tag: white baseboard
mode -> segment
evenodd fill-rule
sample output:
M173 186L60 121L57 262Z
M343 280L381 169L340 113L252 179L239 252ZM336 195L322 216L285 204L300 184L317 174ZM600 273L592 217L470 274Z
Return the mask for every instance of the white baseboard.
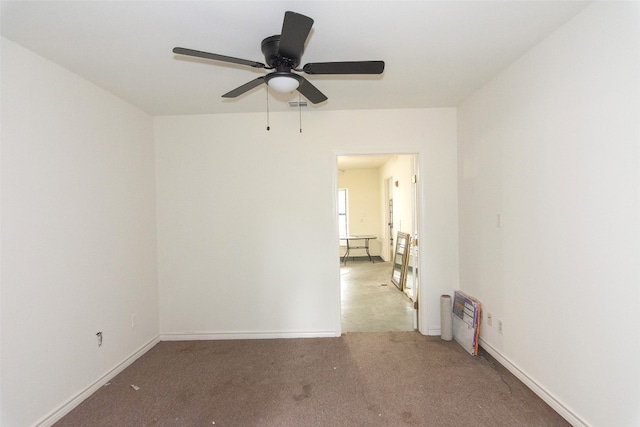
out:
M427 330L427 334L425 335L432 336L440 336L441 334L441 328L431 328Z
M168 333L160 335L160 341L178 341L201 340L229 340L252 339L309 338L315 338L336 337L341 335L335 331L317 331L307 332L285 331L277 331L273 332L230 332L202 333Z
M565 405L561 402L551 393L537 383L516 365L509 360L493 347L480 338L479 343L481 347L528 387L537 395L557 412L574 427L588 427L588 424L573 412Z
M99 389L110 380L147 352L160 341L159 337L155 337L101 377L88 386L74 397L66 402L35 424L39 427L47 427L51 426L62 418L91 395Z

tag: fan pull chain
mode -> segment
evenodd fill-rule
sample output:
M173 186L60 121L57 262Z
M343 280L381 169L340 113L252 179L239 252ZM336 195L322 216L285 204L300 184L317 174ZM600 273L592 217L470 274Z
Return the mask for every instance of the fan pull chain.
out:
M301 99L300 92L298 92L298 96L299 100L298 104L299 108L299 132L302 133L301 110Z
M269 119L269 89L267 84L266 96L266 100L267 114L267 125L266 130L268 131L270 130Z

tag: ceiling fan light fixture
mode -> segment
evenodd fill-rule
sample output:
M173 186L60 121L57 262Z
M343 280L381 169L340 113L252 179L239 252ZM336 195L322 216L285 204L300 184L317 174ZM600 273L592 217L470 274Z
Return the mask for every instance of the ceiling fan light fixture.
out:
M284 93L289 93L295 91L299 86L299 80L291 75L273 75L272 77L268 78L267 83L269 87L277 92Z
M352 75L356 74L375 75L382 74L385 66L384 61L348 61L307 63L302 68L298 68L305 49L305 44L315 21L311 18L288 10L284 16L281 34L273 35L262 40L261 47L266 63L259 62L212 53L179 47L173 49L173 53L256 68L274 71L246 83L222 95L223 98L235 98L265 83L276 92L285 93L290 93L296 90L313 104L321 103L327 101L327 97L302 75L296 74L301 72L312 75L332 75L339 74Z

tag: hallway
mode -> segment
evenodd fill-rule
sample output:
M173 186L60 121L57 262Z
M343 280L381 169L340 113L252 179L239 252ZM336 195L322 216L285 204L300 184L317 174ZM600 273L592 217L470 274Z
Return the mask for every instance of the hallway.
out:
M391 262L382 262L379 257L374 264L366 260L348 260L347 265L341 264L340 271L341 276L342 322L342 332L373 332L396 331L414 331L414 313L412 301L391 282Z

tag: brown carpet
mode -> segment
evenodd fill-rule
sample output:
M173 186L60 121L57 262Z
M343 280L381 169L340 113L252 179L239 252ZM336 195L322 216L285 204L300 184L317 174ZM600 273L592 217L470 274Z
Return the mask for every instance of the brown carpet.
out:
M454 341L446 342L436 337L425 337L416 332L388 332L384 333L349 333L339 338L161 342L68 414L56 426L364 426L569 426L564 420L524 385L485 353L473 358Z

